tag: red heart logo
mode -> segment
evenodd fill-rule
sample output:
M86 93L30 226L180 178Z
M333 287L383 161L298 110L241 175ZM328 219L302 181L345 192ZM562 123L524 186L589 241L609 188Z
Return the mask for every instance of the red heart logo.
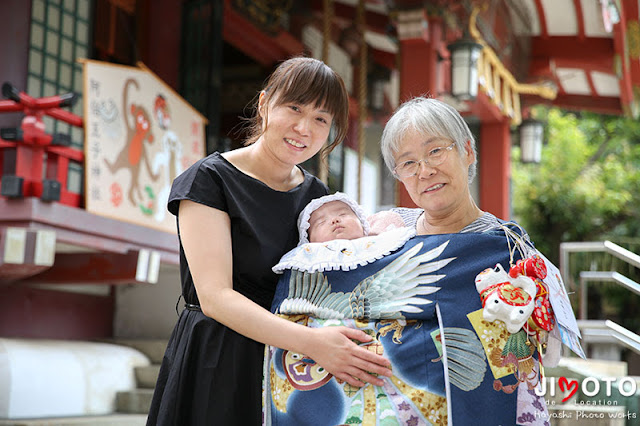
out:
M564 392L566 386L566 390L570 392L568 396L565 397L562 401L563 403L567 401L569 399L577 392L578 388L578 381L575 379L568 381L566 377L560 377L558 381L559 386L561 391Z

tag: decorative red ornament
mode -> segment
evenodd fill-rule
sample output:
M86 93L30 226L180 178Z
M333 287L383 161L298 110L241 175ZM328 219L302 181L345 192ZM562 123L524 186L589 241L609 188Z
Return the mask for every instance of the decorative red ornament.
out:
M515 265L510 268L509 273L510 277L515 278L521 275L527 276L535 280L537 291L534 302L535 306L531 318L536 327L547 331L551 331L555 324L555 318L551 304L549 299L548 290L546 286L542 280L547 276L547 269L543 259L537 254L525 259L518 260Z
M523 275L528 276L533 278L544 279L547 274L547 270L546 266L544 262L540 256L536 254L529 258L525 259L518 260L515 265L511 267L509 271L509 275L513 278L515 278L519 275Z
M548 290L545 284L539 279L536 280L537 292L534 302L535 306L532 316L534 323L540 328L547 331L551 331L555 324L555 316L549 298Z
M518 276L523 274L523 270L524 264L523 260L518 260L515 265L511 267L509 271L509 275L511 278L515 278Z

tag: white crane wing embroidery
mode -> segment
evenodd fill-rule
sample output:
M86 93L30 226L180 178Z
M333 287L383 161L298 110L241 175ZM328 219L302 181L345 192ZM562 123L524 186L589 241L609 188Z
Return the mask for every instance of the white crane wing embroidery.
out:
M430 285L445 277L441 274L433 274L455 259L455 257L436 260L448 245L448 241L422 255L417 255L423 245L421 241L378 272L364 279L350 292L333 292L326 276L321 272L309 273L293 269L291 273L288 297L282 301L278 312L285 314L304 314L325 319L404 319L402 312L419 313L423 311L419 306L430 304L431 300L421 297L437 291L441 288Z

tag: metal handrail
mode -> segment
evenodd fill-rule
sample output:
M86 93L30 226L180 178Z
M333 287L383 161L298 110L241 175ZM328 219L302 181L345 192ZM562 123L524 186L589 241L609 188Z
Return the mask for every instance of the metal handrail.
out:
M580 274L580 295L579 318L583 320L587 320L587 281L610 282L614 282L640 295L640 284L617 272L611 271L582 271Z
M616 323L610 320L578 320L577 323L582 332L582 337L586 344L593 343L595 339L601 343L606 342L610 344L616 341L626 347L640 354L640 336Z
M640 336L612 321L606 319L605 325L613 331L612 335L623 344L637 353L640 353Z
M605 252L640 269L640 256L610 241L602 241L600 242L565 242L560 244L560 248L559 259L561 275L565 283L569 283L569 254L573 252Z
M561 243L559 256L560 272L564 283L570 283L569 258L570 253L581 252L602 252L607 253L633 266L640 268L640 256L610 241L603 241L599 242L569 242ZM580 303L579 312L580 322L584 324L587 322L587 281L614 282L639 295L640 295L640 284L615 271L581 271L580 276ZM610 320L605 320L602 328L595 328L610 336L626 347L640 354L640 336Z

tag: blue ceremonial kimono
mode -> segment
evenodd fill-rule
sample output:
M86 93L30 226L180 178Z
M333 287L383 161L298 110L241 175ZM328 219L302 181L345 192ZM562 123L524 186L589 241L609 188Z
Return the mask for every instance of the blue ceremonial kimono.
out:
M384 386L367 385L360 389L339 381L307 356L267 346L265 363L264 406L264 423L274 425L331 425L354 424L377 425L513 425L517 423L518 386L525 392L537 384L537 353L516 335L509 333L500 321L489 323L483 319L481 299L475 286L476 274L500 264L506 270L518 259L510 256L513 245L502 232L413 236L396 250L370 262L347 268L297 268L294 261L287 264L276 291L271 311L310 327L345 326L360 329L374 337L373 341L362 345L388 358L392 362L393 377L384 379ZM360 246L341 240L327 243L327 248L348 256Z

